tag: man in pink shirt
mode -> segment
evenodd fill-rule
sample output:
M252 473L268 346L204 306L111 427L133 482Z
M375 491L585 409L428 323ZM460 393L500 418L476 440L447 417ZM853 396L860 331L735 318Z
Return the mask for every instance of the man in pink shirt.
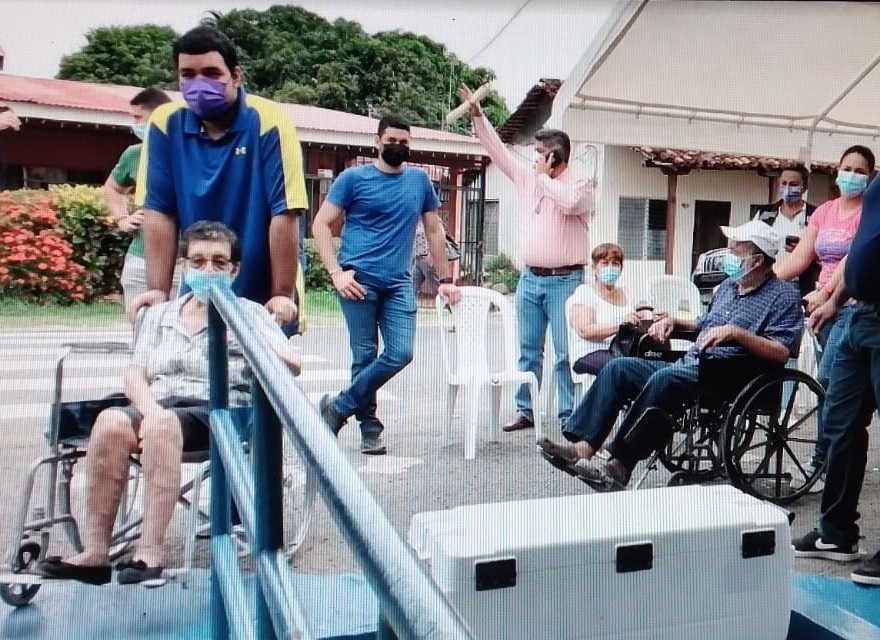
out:
M517 158L510 152L484 117L480 105L468 87L462 84L459 91L463 101L467 102L477 135L492 160L515 185L519 201L520 245L524 267L516 290L516 304L520 349L519 370L533 372L541 383L544 342L549 323L556 357L557 401L558 418L564 426L573 409L574 386L570 375L564 307L567 299L583 281L585 264L589 262L589 219L593 185L589 179L577 175L567 167L572 147L568 135L559 130L545 129L535 133L535 161L532 167ZM524 385L516 394L517 419L503 428L504 432L533 428L533 409L527 389Z

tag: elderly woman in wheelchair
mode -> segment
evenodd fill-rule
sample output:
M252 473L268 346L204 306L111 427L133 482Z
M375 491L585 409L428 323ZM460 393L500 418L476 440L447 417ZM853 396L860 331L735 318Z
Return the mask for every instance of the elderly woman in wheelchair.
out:
M109 547L115 517L127 479L129 455L140 453L145 480L144 515L141 535L131 560L117 564L117 580L123 584L138 583L162 577L164 538L177 501L180 484L182 451L205 450L209 444L207 294L210 285L230 286L239 269L240 251L235 233L219 222L200 221L187 229L182 235L181 254L185 262L184 281L192 291L174 300L148 308L138 323L132 360L124 375L124 389L130 405L105 409L98 416L90 435L86 459L90 477L87 501L88 527L83 553L64 559L52 556L38 565L38 571L48 578L71 579L91 584L106 584L111 578ZM264 307L247 299L237 300L261 333L273 336L271 346L298 375L301 361ZM249 405L250 375L240 350L230 344L229 364L230 406Z
M569 420L563 434L569 443L555 442L545 438L538 445L540 453L552 464L600 491L625 489L637 463L668 444L673 436L676 420L654 420L657 414L679 417L685 408L697 401L705 383L701 378L701 363L708 355L721 366L732 366L736 360L746 357L763 362L766 368L782 370L799 343L803 324L800 296L795 286L776 278L772 268L779 242L772 228L762 222L752 221L738 227L721 227L732 249L725 268L730 276L716 291L705 314L695 321L675 320L667 316L656 320L648 330L653 338L666 341L678 330L697 335L693 346L674 362L627 357L613 360L605 367ZM614 440L607 447L608 458L596 455L609 435L621 411L629 406Z

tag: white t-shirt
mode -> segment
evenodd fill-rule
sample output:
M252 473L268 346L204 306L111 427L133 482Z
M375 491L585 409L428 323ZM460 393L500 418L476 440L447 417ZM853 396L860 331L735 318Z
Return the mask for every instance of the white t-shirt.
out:
M806 205L791 219L782 212L779 210L772 227L777 234L779 239L779 248L776 258L780 263L786 259L789 254L786 250L786 242L785 240L787 236L796 236L800 238L806 228ZM754 219L759 219L760 213Z
M595 313L595 320L597 324L622 324L628 314L634 310L633 306L628 302L621 306L614 305L601 298L591 284L582 284L575 291L566 303L571 308L579 304L593 309ZM573 327L569 326L570 341L569 346L569 359L573 362L584 355L599 350L607 349L611 340L611 336L603 341L592 341L582 338Z

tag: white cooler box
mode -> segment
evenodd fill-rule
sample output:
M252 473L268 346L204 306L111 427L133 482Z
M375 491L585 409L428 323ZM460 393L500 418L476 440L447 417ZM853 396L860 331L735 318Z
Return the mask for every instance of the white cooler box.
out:
M690 486L477 505L417 514L412 518L408 541L479 640L571 640L575 639L642 640L785 640L789 626L793 556L787 515L782 510L725 485L703 487Z

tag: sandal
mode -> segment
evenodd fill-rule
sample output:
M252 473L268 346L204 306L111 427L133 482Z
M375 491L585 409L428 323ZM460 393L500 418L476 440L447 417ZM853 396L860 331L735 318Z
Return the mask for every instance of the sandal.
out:
M117 571L117 582L120 584L138 584L147 581L156 580L162 578L163 566L148 567L144 561L139 560L137 561L128 561L118 563L116 567Z
M591 488L598 492L606 492L621 491L626 489L626 484L617 479L611 472L609 468L608 462L600 460L594 461L592 460L582 459L574 464L570 465L570 473L586 484Z
M545 436L537 444L539 452L553 466L572 475L576 475L569 467L575 463L581 458L573 444L556 443Z
M60 556L52 556L45 559L37 565L37 572L47 579L72 580L93 585L102 585L111 582L112 568L108 565L90 566L73 564L62 560Z

